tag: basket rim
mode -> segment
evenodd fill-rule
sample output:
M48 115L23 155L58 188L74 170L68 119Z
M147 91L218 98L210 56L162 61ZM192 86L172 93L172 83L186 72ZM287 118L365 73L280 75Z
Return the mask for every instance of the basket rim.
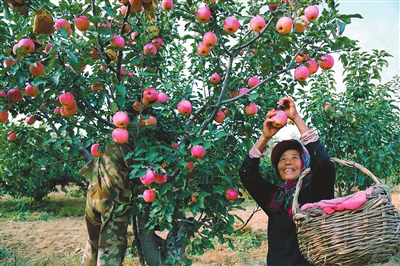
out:
M382 184L384 183L370 171L366 168L360 164L354 161L339 159L335 157L333 157L329 159L333 162L341 164L352 168L356 168L362 171L363 173L372 178L377 185ZM303 181L304 176L305 176L311 172L311 168L306 168L303 172L299 177L297 182L296 187L295 193L293 197L292 210L293 216L297 213L299 212L299 206L298 199Z

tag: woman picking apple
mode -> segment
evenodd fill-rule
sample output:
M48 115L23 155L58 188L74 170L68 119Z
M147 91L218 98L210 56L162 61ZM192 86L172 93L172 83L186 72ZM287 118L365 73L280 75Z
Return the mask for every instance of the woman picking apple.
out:
M303 184L298 199L300 205L319 201L323 199L332 199L334 195L335 169L323 145L313 130L309 129L297 111L293 100L287 96L278 101L278 105L285 106L284 111L288 118L292 120L297 127L301 135L299 140L295 139L283 140L274 147L271 154L272 168L265 179L260 175L259 168L260 158L266 154L266 146L273 136L281 129L283 125L276 124L276 110L269 111L263 124L262 134L246 157L240 169L241 181L249 193L268 216L268 244L267 265L310 265L300 252L298 244L295 225L292 219L292 203L298 177L306 169L310 166L311 172L303 178ZM269 181L275 180L274 184Z

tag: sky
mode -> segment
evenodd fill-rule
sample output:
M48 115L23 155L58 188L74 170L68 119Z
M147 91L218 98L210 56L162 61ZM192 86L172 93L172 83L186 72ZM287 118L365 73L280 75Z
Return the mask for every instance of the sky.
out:
M360 46L362 51L372 52L372 49L385 50L394 57L388 59L389 64L388 68L383 67L382 76L382 82L384 83L390 81L393 76L400 73L400 0L339 0L339 13L352 14L357 13L364 17L361 19L352 19L352 23L346 27L344 34L350 38L353 39L359 40L358 46ZM338 67L339 63L334 69L341 75L343 69Z
M383 83L390 81L396 75L400 75L400 0L339 0L339 12L343 14L353 14L358 13L364 18L360 19L356 18L345 28L344 35L352 39L358 40L358 46L361 47L361 51L372 52L373 49L384 50L394 56L388 58L389 67L384 67L381 74ZM294 126L287 126L281 129L276 137L286 139L298 136L298 132ZM337 87L344 87L342 81L342 75L343 69L338 62L334 67L336 74ZM397 99L399 104L400 104L400 99Z

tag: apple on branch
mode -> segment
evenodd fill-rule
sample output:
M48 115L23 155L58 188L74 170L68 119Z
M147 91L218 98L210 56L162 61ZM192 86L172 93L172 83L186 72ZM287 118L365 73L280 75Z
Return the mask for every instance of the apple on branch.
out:
M309 74L311 75L317 72L319 67L318 63L314 60L312 59L307 60L304 64L308 69L309 70Z
M191 113L192 109L192 105L190 101L187 100L183 100L179 102L177 108L179 113L183 115L187 115Z
M9 115L7 110L0 110L0 122L2 123L7 121L8 119L8 117Z
M226 192L226 197L227 199L232 201L236 201L239 195L238 191L235 189L228 189Z
M155 181L156 175L152 169L148 168L146 171L146 172L142 177L141 175L140 180L142 183L143 184L147 185L153 183Z
M216 72L212 74L210 78L210 82L215 86L219 83L221 78L219 74L219 73Z
M197 16L198 20L202 23L207 23L211 18L211 10L206 6L202 6L204 7L200 7L197 11Z
M234 33L239 29L240 25L240 23L235 16L230 16L225 19L223 25L224 30L229 34L233 34Z
M307 67L302 65L295 68L294 73L295 78L299 81L304 81L308 78L309 74L309 71Z
M144 190L142 195L145 202L146 202L150 203L155 201L157 196L155 191L151 189L148 189Z
M196 158L200 158L200 159L204 157L206 152L206 151L202 145L196 145L191 148L191 155Z
M258 32L259 32L265 27L266 23L263 17L262 17L258 15L254 17L250 20L250 27L253 31Z
M79 30L83 32L89 30L90 26L90 24L89 19L85 16L82 15L78 17L74 20L75 25Z
M129 137L129 133L127 129L121 128L115 128L112 133L112 138L115 143L119 144L123 144L127 142Z
M222 123L224 121L225 117L225 113L221 110L219 110L216 115L214 119L217 123Z
M99 151L100 145L99 143L96 143L92 145L91 148L91 154L95 157L102 157L104 155L104 151L102 152Z
M324 70L328 70L332 68L334 64L334 59L331 55L327 54L322 56L321 55L321 60L318 61L319 66Z
M125 128L129 123L129 117L127 113L123 111L117 111L113 116L113 122L116 127L121 128Z
M258 110L258 106L254 103L250 103L246 106L245 110L246 114L250 116L257 114Z
M292 31L293 23L292 19L288 17L282 16L284 17L279 18L279 19L276 24L276 30L277 30L279 34L287 34L291 32Z

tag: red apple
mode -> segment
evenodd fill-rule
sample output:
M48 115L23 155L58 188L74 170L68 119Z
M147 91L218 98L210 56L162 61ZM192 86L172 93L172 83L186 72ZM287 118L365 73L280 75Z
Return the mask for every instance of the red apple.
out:
M83 32L89 30L90 26L90 24L89 19L85 16L82 15L78 17L74 20L75 25L79 30Z
M195 192L193 192L191 196L191 198L192 202L196 203L197 201L197 196L201 193L197 191Z
M253 31L258 32L259 32L264 28L266 24L264 18L258 15L254 17L250 20L250 27Z
M132 107L135 111L140 112L141 108L141 103L137 101L135 101L133 105L132 106Z
M71 106L76 104L75 99L72 93L66 92L64 93L62 93L59 97L59 101L62 105L67 106Z
M324 107L325 112L326 111L330 109L331 106L328 102Z
M215 33L213 32L206 32L203 36L203 42L206 46L211 47L215 46L217 42L217 37Z
M220 82L220 75L216 72L217 73L213 73L210 78L211 83L215 86Z
M314 60L310 59L305 62L305 66L308 68L309 72L310 76L311 75L317 72L319 67L318 63Z
M91 85L91 90L94 91L98 91L102 90L102 84L99 82L97 82Z
M210 47L205 44L204 42L200 42L198 46L198 50L197 51L199 55L203 56L207 56L210 52Z
M239 91L239 95L244 94L249 91L249 89L245 87L243 89L242 87Z
M316 20L317 19L319 14L319 10L317 6L309 6L304 9L304 15L307 17L308 21L312 22Z
M249 88L251 88L259 84L260 82L259 78L255 76L254 76L250 78L249 77L248 84Z
M192 172L194 168L194 163L192 161L188 161L190 162L187 162L187 167L190 173L191 172Z
M271 117L271 122L274 127L279 128L280 128L286 125L288 117L287 116L285 112L286 111L280 110L276 110L276 111L275 115Z
M217 123L222 123L224 121L225 117L225 113L221 110L219 110L214 119Z
M115 143L120 144L126 143L129 137L129 131L123 128L115 128L112 133L112 138Z
M155 179L155 183L160 184L165 183L167 181L168 177L166 170L163 168L159 171L162 173L158 174L156 173Z
M246 114L251 116L257 114L258 110L258 106L254 103L250 103L246 106L245 110Z
M35 123L36 119L34 116L30 116L26 118L25 121L26 124L31 125Z
M334 59L331 55L327 54L322 56L321 55L321 60L318 61L319 66L324 70L328 70L332 68L334 64Z
M113 122L116 127L121 128L125 128L129 123L129 117L127 113L123 111L117 111L113 116Z
M114 36L113 36L110 42L110 46L119 47L123 47L125 46L125 42L124 38L118 35Z
M236 32L239 28L240 24L238 20L237 20L235 16L230 16L225 19L223 25L224 29L228 34L232 34Z
M7 93L5 91L1 90L0 92L0 96L4 98L8 97L7 96Z
M294 20L295 31L298 32L303 32L306 28L307 27L309 22L306 16L302 15Z
M239 195L238 191L235 189L228 189L226 192L226 198L229 200L233 201L237 200L237 199Z
M48 43L48 45L47 43L44 50L46 53L50 53L48 52L52 51L51 54L58 54L58 51L52 47L56 47L56 45L52 43Z
M0 122L6 122L8 119L8 111L6 110L0 110Z
M91 52L90 50L90 55L93 59L98 60L102 57L101 56L99 50L96 48L92 48Z
M150 87L146 89L143 93L143 98L147 100L150 103L154 102L157 98L158 94L156 90L154 88Z
M39 91L38 87L34 86L30 84L29 84L25 87L25 91L28 96L32 97L36 97L38 95Z
M37 62L36 65L36 66L31 65L30 67L29 65L29 70L32 75L35 76L42 76L44 74L43 65L41 62Z
M11 133L7 136L7 140L10 141L16 141L17 137L16 136L16 132L15 131Z
M205 156L206 150L202 147L204 146L198 145L196 145L191 148L191 155L196 158L202 158Z
M295 78L299 81L305 81L309 75L309 71L307 67L302 65L295 68L294 73Z
M134 32L132 32L130 36L133 41L135 40L135 38L140 34L136 31Z
M286 34L291 32L292 31L293 23L292 19L288 17L283 16L277 21L276 26L276 30L277 30L279 34Z
M308 59L308 55L304 53L300 53L302 54L298 54L295 59L296 62L300 64L301 63Z
M92 145L91 148L91 154L95 157L102 157L104 154L104 152L100 152L99 150L100 144L96 143Z
M35 51L35 46L34 42L30 39L26 38L22 38L18 43L18 48L22 47L21 52L23 55L29 54Z
M152 169L148 168L146 172L143 176L140 177L140 182L141 180L142 184L146 184L145 185L153 183L155 181L156 175Z
M196 203L197 201L197 197L199 196L200 192L198 191L194 192L193 192L191 197L192 201L192 202Z
M155 103L164 103L168 102L168 97L165 93L161 92L158 92L157 97L155 101Z
M75 104L77 103L74 103L68 106L63 105L60 109L60 112L62 116L68 117L73 115L77 113L78 109L77 105Z
M177 149L179 147L179 143L176 142L171 145L173 149Z
M145 127L146 126L152 128L154 128L157 124L157 119L153 116L149 116L148 118L144 120Z
M55 114L60 114L60 112L61 112L59 107L56 107L53 112Z
M163 42L162 38L158 37L152 39L152 43L156 48L157 49L161 49L162 47Z
M14 89L10 89L7 93L8 98L10 98L10 100L14 102L18 102L22 100L23 99L23 95L22 91L16 88L12 88Z
M59 31L60 31L61 27L62 28L67 32L71 32L69 31L71 30L69 21L68 21L65 19L61 18L61 19L56 20L55 25L56 30Z
M183 100L179 102L177 108L179 113L183 115L187 115L191 113L192 109L192 105L190 101L187 100Z
M6 67L11 67L17 63L12 59L5 59L4 63Z
M145 191L144 189L143 195L142 193L144 201L150 203L150 202L154 202L156 200L156 196L157 196L155 191L151 189L146 189Z
M173 0L162 0L161 5L162 9L167 12L171 11L173 8Z
M202 6L204 7L200 7L197 12L197 16L198 20L202 23L207 23L211 18L211 10L206 6Z
M271 11L275 11L277 9L278 5L279 4L269 4L268 6Z
M151 43L149 43L144 46L143 51L144 55L149 56L151 55L149 54L151 54L155 55L157 51L157 49L155 45Z

